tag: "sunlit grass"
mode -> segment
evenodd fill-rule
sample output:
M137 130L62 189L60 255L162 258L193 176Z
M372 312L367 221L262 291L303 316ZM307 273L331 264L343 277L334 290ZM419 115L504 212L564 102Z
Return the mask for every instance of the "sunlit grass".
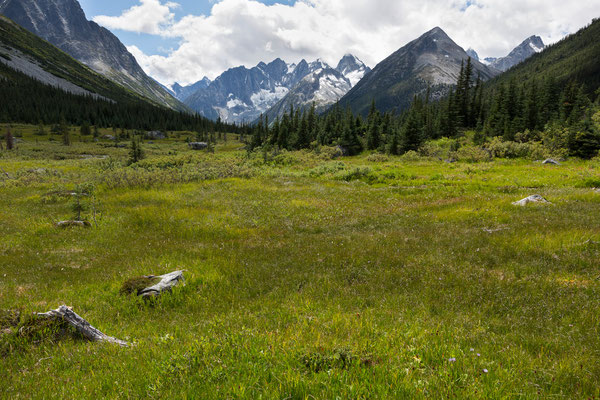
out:
M136 343L126 349L74 340L34 344L11 336L0 337L0 397L13 398L423 398L591 398L600 396L600 269L600 195L583 183L599 174L599 162L570 160L555 168L523 160L447 164L436 160L405 161L395 157L373 163L365 156L329 161L309 152L287 153L282 161L265 160L261 154L246 155L236 140L218 144L215 155L190 151L181 137L152 145L143 166L126 167L127 150L81 142L76 151L104 150L116 164L109 166L103 159L54 158L71 151L58 144L36 144L26 133L18 153L0 157L0 166L12 176L0 181L0 309L20 309L26 314L67 304L107 334ZM82 182L95 183L98 206L97 228L57 230L52 223L72 214L69 198L47 196L52 190L69 189ZM185 269L186 285L152 304L119 293L122 283L131 278L176 270ZM536 192L554 204L513 207L512 202Z

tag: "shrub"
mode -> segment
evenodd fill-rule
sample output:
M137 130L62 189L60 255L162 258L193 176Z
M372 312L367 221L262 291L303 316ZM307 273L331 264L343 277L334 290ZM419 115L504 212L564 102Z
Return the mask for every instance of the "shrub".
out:
M380 153L372 153L367 157L367 161L372 162L387 162L390 160L388 155Z
M459 160L471 162L479 162L488 161L492 158L490 151L487 150L479 146L469 145L460 148L455 152L456 158Z
M421 160L421 158L417 152L412 150L409 151L405 153L400 157L402 161L411 162L417 161Z

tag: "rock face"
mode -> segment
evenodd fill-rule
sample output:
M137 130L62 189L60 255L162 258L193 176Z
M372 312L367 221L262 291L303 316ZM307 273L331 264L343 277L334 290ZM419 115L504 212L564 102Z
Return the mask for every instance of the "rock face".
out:
M471 57L471 58L477 61L480 61L479 57L477 53L474 49L470 48L465 52Z
M533 55L542 51L545 47L545 46L542 40L539 36L531 36L510 52L508 56L496 59L491 59L490 66L503 72L524 61Z
M303 60L297 64L287 64L282 59L277 59L268 64L262 62L250 69L242 66L226 71L207 86L203 87L202 81L195 84L201 88L185 98L185 104L206 117L215 120L220 117L224 122L250 123L256 120L262 114L277 116L283 106L278 102L290 95L283 104L294 104L300 107L314 100L324 107L336 101L348 91L369 69L362 62L352 55L345 55L335 69L320 60L309 63ZM315 85L316 80L323 84ZM276 110L270 111L274 106Z
M36 35L44 39L102 75L158 104L172 108L184 109L183 105L168 93L161 85L145 74L133 56L125 47L114 34L87 19L77 0L1 0L0 5L0 14L6 16Z
M425 93L427 87L431 87L432 98L438 98L446 94L450 85L455 84L459 74L462 62L468 59L469 55L439 28L435 28L409 43L394 53L379 64L370 72L345 96L339 101L342 108L349 106L354 113L366 115L374 98L379 111L401 111L407 108L411 103L415 94ZM480 75L483 80L487 80L498 73L473 58L472 63L475 76Z

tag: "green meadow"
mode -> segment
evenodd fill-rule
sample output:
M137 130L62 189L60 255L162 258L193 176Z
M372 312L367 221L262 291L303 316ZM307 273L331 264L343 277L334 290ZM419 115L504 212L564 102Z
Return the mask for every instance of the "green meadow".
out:
M171 133L170 139L142 143L147 158L128 166L129 149L73 133L72 146L62 146L60 137L34 136L35 126L12 126L13 135L22 140L14 151L0 151L0 398L35 398L370 399L381 398L532 399L543 398L600 398L600 190L600 160L567 160L557 166L524 159L446 162L412 153L400 157L375 154L334 158L332 149L292 152L256 151L248 154L237 137L220 138L213 153L188 149L186 132ZM130 347L92 343L50 327L31 327L32 313L49 311L64 303L104 333L132 343ZM151 302L119 294L122 284L130 278L185 269L185 284ZM73 218L75 198L63 194L85 186L91 195L82 197L81 215L92 222L91 228L57 228L54 223ZM511 205L532 194L540 194L553 204Z

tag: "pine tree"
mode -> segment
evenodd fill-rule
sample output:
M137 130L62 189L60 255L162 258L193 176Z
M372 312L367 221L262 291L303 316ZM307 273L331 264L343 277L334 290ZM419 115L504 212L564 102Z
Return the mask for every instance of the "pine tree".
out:
M131 146L129 156L129 160L128 164L134 164L145 158L145 154L140 140L139 137L134 135L132 138L131 142Z
M310 147L310 139L308 131L308 122L305 114L303 114L300 123L296 138L295 145L294 144L295 149L302 149Z
M402 151L404 152L411 151L415 151L419 149L424 140L423 135L423 126L416 112L409 112L408 116L403 128L403 132Z

